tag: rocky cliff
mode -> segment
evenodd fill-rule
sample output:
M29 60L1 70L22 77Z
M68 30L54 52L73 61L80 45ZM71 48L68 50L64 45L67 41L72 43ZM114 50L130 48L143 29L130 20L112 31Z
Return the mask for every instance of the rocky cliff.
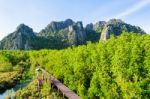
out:
M33 49L31 45L33 37L34 38L35 38L35 34L32 29L32 28L29 27L23 24L20 24L14 32L10 34L1 41L1 49L8 50L15 50L19 49L22 50L26 50Z
M134 26L131 25L126 23L119 19L112 19L108 21L104 26L104 28L101 33L101 40L106 40L110 38L110 35L119 36L122 32L123 31L128 32L132 33L131 32L142 34L146 34L145 33L140 27Z
M57 41L54 41L61 44L62 42L65 44L62 44L66 46L77 45L84 44L85 42L86 36L86 32L85 34L84 28L82 22L75 22L70 19L67 19L67 20L59 22L52 22L44 29L38 34L37 35L37 36L51 39L57 38L60 40L58 42L57 39L54 39Z

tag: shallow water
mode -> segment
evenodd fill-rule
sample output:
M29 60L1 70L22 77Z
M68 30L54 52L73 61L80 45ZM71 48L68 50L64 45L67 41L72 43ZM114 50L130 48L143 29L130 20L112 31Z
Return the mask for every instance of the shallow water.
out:
M14 98L16 91L26 86L27 84L28 86L28 84L31 80L28 81L28 82L20 84L18 84L14 87L6 90L4 93L0 94L0 99L5 99L5 97L9 97L8 96L12 98L10 99L14 99Z
M8 96L12 98L10 99L13 99L14 96L16 91L14 88L12 88L7 90L2 94L0 94L0 99L4 99Z
M8 96L12 98L10 99L15 99L12 97L14 97L16 92L20 87L21 89L20 85L16 85L15 87L8 89L4 92L5 93L0 94L0 99L5 99L5 97L9 97Z

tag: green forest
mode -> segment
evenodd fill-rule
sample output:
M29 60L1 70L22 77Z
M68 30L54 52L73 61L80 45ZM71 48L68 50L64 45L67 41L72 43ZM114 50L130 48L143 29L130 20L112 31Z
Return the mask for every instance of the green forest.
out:
M38 65L42 66L42 67L76 93L83 99L149 99L150 95L150 35L146 34L143 35L131 33L122 33L119 37L115 37L112 35L110 39L106 41L101 40L97 43L93 43L89 42L85 45L81 45L77 47L73 46L62 50L51 50L45 49L37 51L36 50L24 51L19 50L17 51L0 51L0 90L4 89L1 85L5 86L9 84L12 85L13 81L17 81L24 82L25 79L33 79L30 84L16 92L16 99L25 99L22 97L26 97L28 99L37 99L39 93L42 97L42 99L50 99L46 97L51 97L55 96L55 92L50 89L46 83L40 91L37 91L34 85L35 83L34 78L35 80L35 70ZM3 77L8 75L5 73L12 73L13 79L10 77ZM61 98L59 95L57 99Z

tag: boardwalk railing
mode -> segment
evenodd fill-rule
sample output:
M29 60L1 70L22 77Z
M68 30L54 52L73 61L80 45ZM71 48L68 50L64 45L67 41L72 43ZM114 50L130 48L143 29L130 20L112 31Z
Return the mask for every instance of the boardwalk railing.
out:
M50 74L45 70L43 68L39 67L37 68L42 71L46 77L47 76L50 80L51 84L55 85L59 91L61 91L63 95L69 99L80 99L80 97L72 91L58 80Z

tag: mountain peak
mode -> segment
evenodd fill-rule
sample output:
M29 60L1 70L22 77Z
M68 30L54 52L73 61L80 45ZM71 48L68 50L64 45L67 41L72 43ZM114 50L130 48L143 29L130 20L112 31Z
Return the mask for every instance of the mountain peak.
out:
M20 24L17 28L15 32L18 33L29 34L33 34L33 29L28 26L24 24Z
M61 22L53 21L49 24L48 24L46 28L41 31L41 33L47 33L56 32L62 29L64 29L68 27L69 26L74 24L74 21L71 19L67 19L64 21L59 21Z
M111 19L107 22L107 24L111 24L122 23L126 23L120 19Z
M110 19L105 26L101 33L101 38L102 40L106 40L109 39L111 34L115 35L113 36L118 36L124 31L128 32L132 32L141 34L145 34L145 32L140 28L136 26L131 25L124 22L120 19Z
M69 24L70 24L70 25L74 23L75 22L71 19L66 19L64 22L64 23Z

